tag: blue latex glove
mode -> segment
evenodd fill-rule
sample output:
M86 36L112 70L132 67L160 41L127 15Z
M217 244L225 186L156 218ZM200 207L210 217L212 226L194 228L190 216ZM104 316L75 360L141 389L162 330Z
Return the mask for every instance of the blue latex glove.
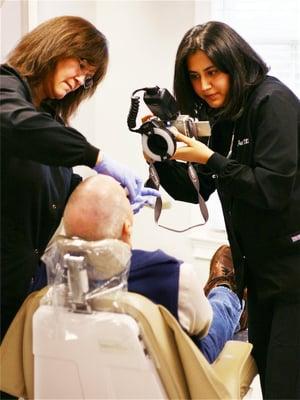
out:
M159 191L155 189L148 187L142 187L140 192L140 196L145 197L147 197L151 196L155 204L156 197L161 197L161 195ZM149 200L150 202L150 199ZM150 206L150 203L149 204Z
M135 214L140 211L140 209L147 205L153 208L154 208L156 200L156 197L160 196L160 193L156 190L151 188L145 187L141 189L141 194L137 196L133 204L132 205L132 210L134 214Z
M132 171L126 166L117 162L109 157L104 153L102 161L95 166L94 170L98 173L111 176L119 182L122 186L128 190L129 200L132 205L135 201L136 197L141 194L141 192L143 185L142 179L141 179Z

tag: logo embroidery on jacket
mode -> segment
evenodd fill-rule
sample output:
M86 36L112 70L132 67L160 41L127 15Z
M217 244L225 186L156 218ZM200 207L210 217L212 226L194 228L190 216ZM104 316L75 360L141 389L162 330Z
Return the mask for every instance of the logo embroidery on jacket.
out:
M298 234L294 236L291 236L291 239L293 243L294 243L300 240L300 234Z
M237 146L241 146L246 145L250 143L249 138L245 138L241 140L238 140L237 145Z

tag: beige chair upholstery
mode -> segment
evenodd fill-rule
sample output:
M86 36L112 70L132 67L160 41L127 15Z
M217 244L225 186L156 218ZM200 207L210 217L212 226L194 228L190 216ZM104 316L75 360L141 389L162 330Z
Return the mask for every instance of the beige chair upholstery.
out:
M228 342L217 360L210 365L193 342L182 329L176 320L164 307L156 305L146 298L140 295L126 292L116 312L125 312L132 316L138 323L148 350L154 361L169 399L240 399L247 391L256 373L255 365L250 353L252 347L249 343L239 342ZM32 316L38 305L41 298L45 293L45 288L41 292L32 293L23 304L7 333L1 346L1 390L20 397L33 398L33 366L32 343L32 330L31 326ZM93 308L99 308L99 304L94 300Z
M252 344L238 341L228 341L216 361L212 365L208 362L187 334L183 330L178 322L166 308L160 305L158 306L143 296L133 293L127 293L122 299L122 310L135 318L139 323L150 352L154 358L162 381L170 399L242 399L249 389L251 383L257 373L255 362L251 354ZM97 301L92 308L98 308Z
M32 317L34 313L39 306L41 298L47 293L47 287L39 291L31 293L25 300L22 305L11 324L0 346L0 388L1 390L17 397L33 399L33 370L34 364L32 348Z
M228 341L219 356L213 364L209 364L197 347L189 337L182 329L174 317L164 307L159 306L165 321L173 332L180 357L181 364L183 369L191 399L242 399L247 392L257 372L256 366L253 358L251 355L252 345L248 343L236 341Z

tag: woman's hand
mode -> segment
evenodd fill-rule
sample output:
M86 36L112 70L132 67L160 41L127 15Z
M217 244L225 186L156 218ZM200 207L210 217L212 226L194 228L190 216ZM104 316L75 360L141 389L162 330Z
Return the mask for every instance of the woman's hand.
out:
M176 151L172 158L173 159L185 161L193 162L201 164L206 164L208 160L214 152L207 146L201 142L188 137L176 131L175 135L176 141L181 142L186 144L186 146L179 147Z
M143 151L143 155L146 161L146 162L151 163L155 162L154 161L154 160L149 157L149 155L148 155L144 152Z
M143 187L143 182L141 178L133 171L126 166L109 157L101 151L99 151L97 162L94 168L94 170L98 173L110 176L116 180L125 188L127 188L130 202L132 205L135 201L136 197L140 195Z

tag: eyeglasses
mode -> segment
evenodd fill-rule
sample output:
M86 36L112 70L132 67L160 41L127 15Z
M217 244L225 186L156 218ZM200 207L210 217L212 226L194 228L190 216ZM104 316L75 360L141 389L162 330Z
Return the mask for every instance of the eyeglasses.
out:
M83 84L83 88L86 90L91 88L93 85L93 77L90 76L86 76Z
M79 63L80 69L83 75L86 71L90 69L90 65L88 63L86 59L79 58ZM85 78L83 85L83 87L85 90L90 89L93 85L93 77L89 75L86 75Z

